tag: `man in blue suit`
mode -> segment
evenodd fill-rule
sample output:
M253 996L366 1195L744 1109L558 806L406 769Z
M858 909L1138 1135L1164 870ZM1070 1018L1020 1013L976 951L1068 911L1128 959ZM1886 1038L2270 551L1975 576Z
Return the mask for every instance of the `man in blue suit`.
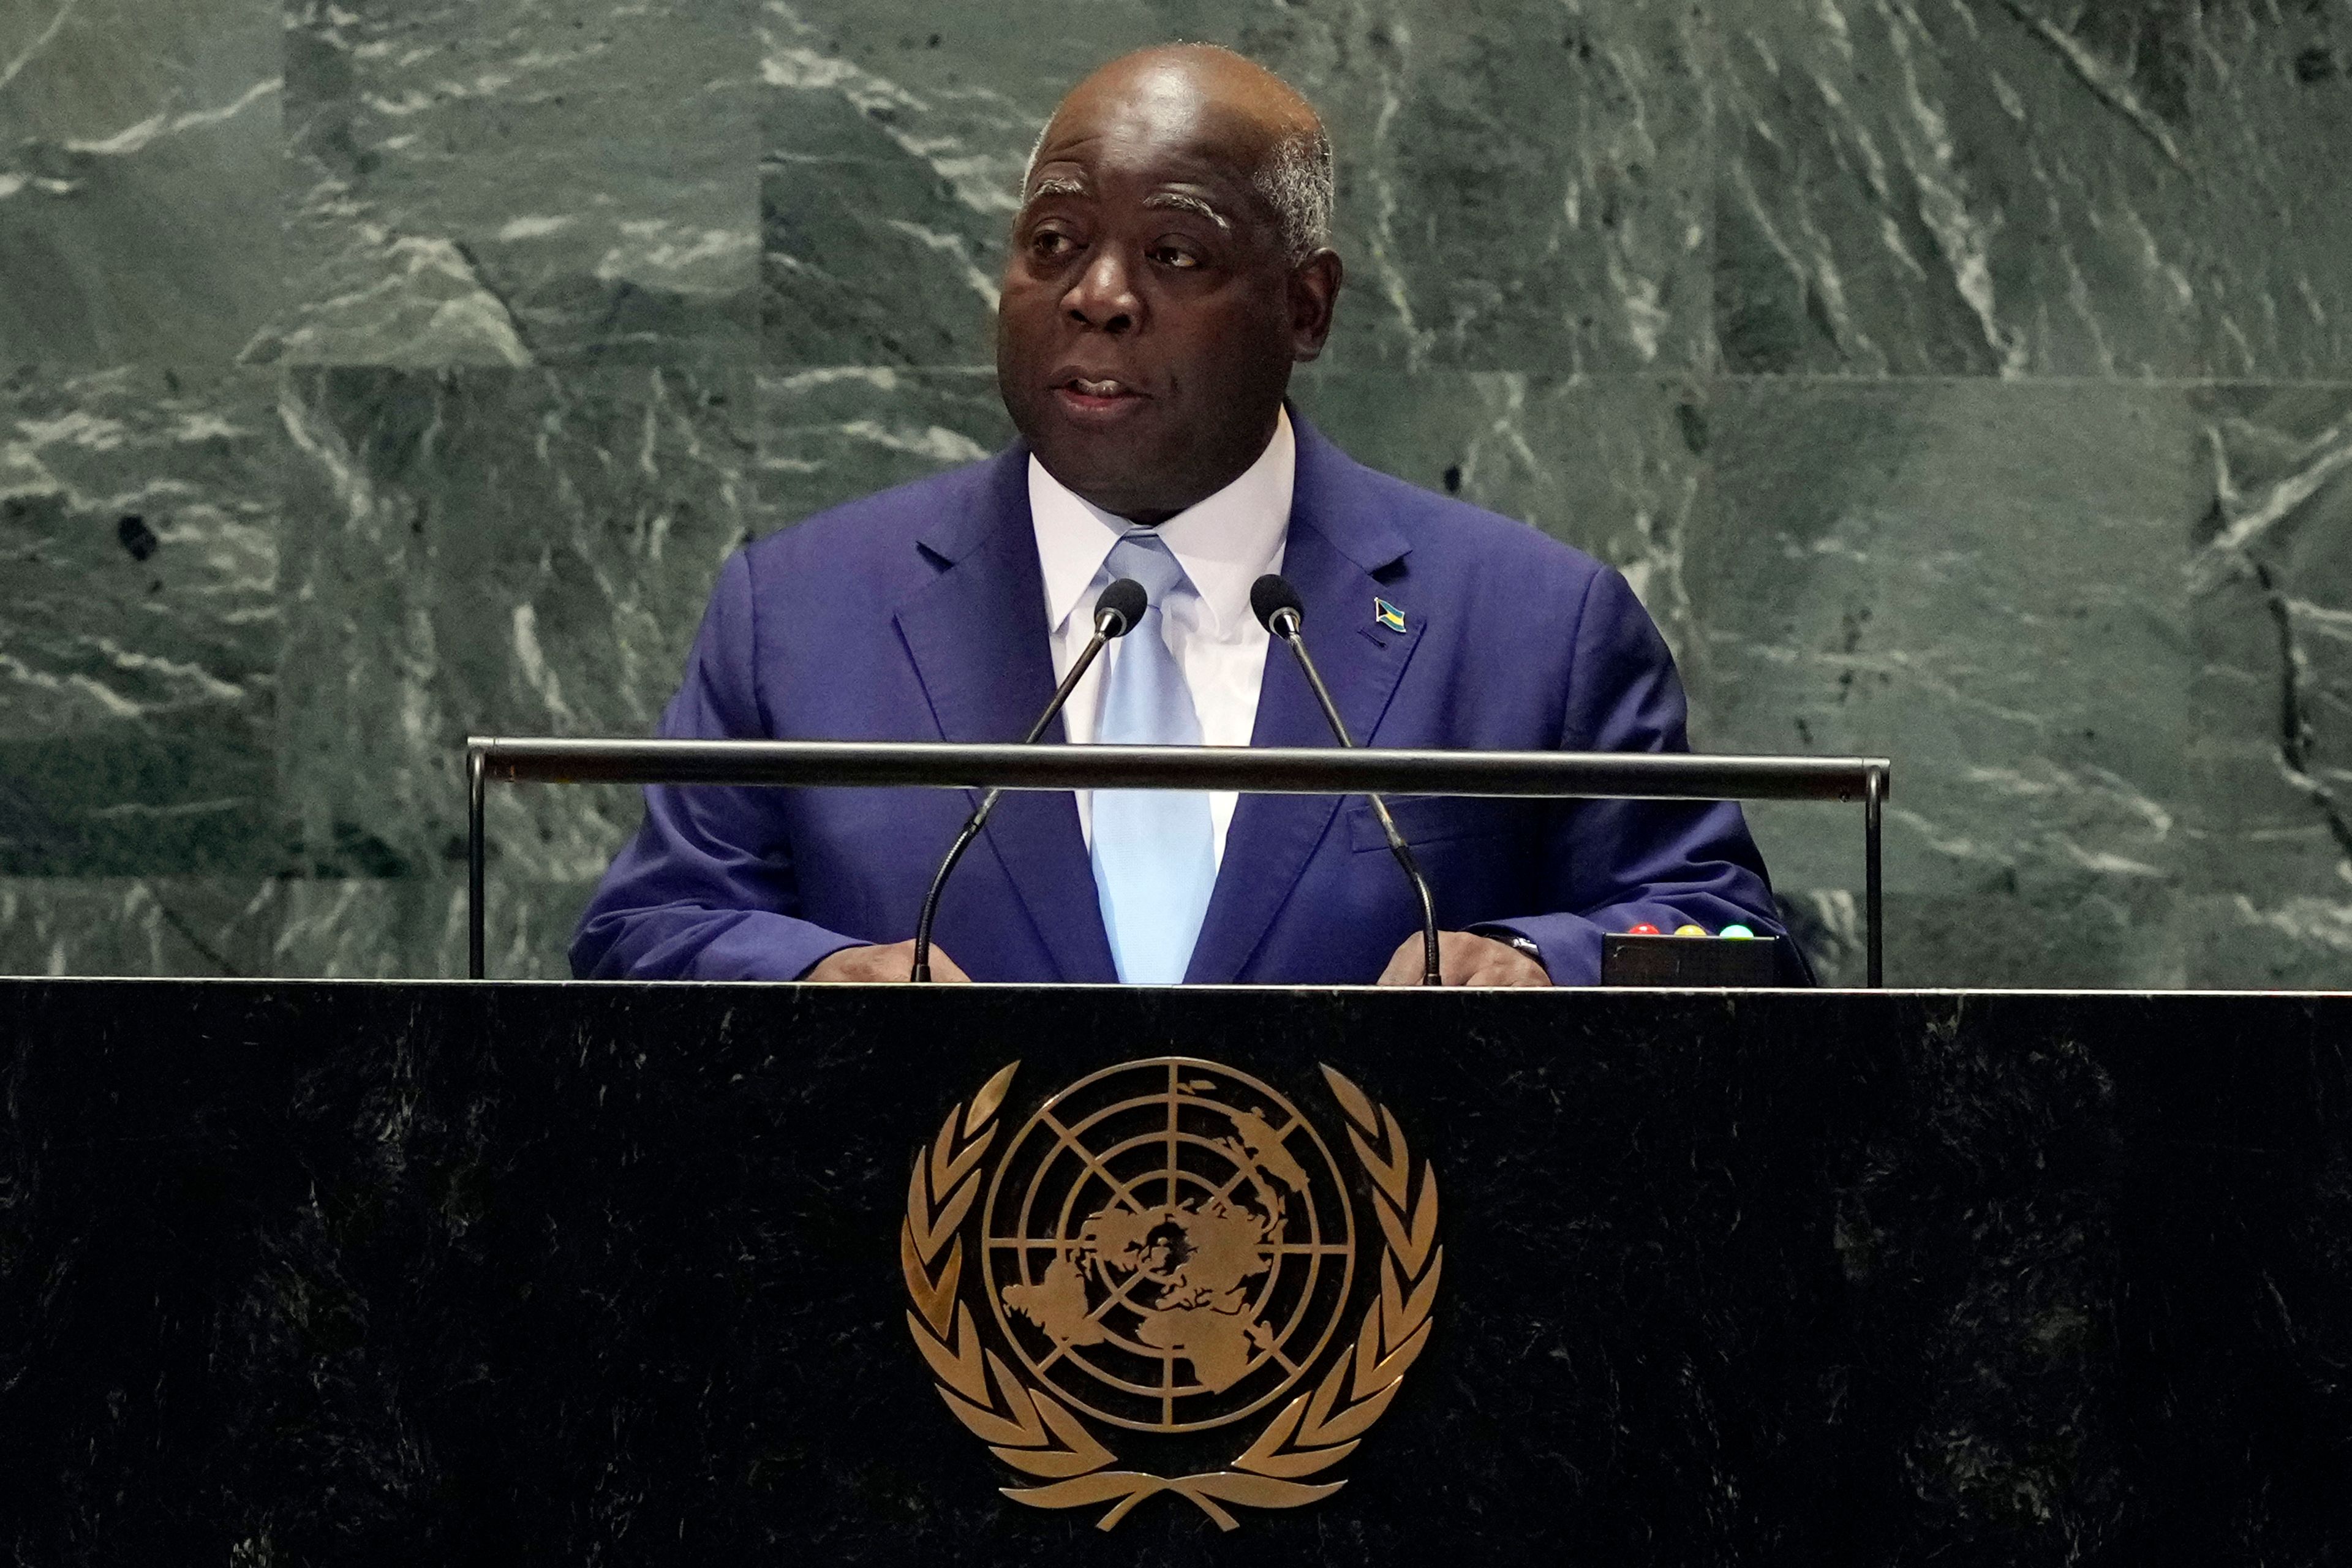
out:
M1071 91L1040 141L1026 180L1000 302L999 384L1023 440L992 459L840 507L740 551L725 565L662 733L688 737L1008 742L1024 734L1090 631L1093 598L1118 576L1143 582L1152 606L1086 679L1049 741L1321 746L1331 739L1304 678L1248 613L1249 583L1279 569L1303 599L1305 629L1348 725L1362 743L1400 748L1685 750L1685 701L1664 642L1620 574L1528 528L1364 468L1319 435L1285 402L1291 368L1321 352L1343 274L1329 244L1331 150L1312 108L1277 79L1225 50L1184 46L1114 60ZM1419 909L1365 804L1322 796L1008 793L939 909L935 974L1016 982L1415 983L1421 974ZM572 947L582 976L903 981L916 918L934 868L972 803L942 790L654 789L641 832L609 869ZM1739 923L1780 933L1762 864L1735 805L1423 799L1391 802L1433 889L1447 984L1593 983L1604 931Z

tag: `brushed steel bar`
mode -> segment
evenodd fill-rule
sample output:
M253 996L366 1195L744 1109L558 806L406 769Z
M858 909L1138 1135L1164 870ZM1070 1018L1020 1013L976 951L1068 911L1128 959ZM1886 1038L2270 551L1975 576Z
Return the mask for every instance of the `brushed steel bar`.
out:
M469 739L467 753L468 840L468 978L480 979L486 976L485 879L486 847L484 815L488 772L488 752Z
M1468 796L1676 800L1861 800L1874 772L1883 777L1892 764L1874 758L1309 748L964 745L932 742L759 742L477 738L468 741L491 778L506 782L764 786L894 786L1034 790L1160 788L1278 794L1422 793Z
M1881 766L1873 766L1866 781L1864 800L1865 853L1866 984L1867 988L1884 988L1884 963L1882 888L1883 810L1886 779Z
M1892 763L1885 758L1298 748L1202 748L833 742L754 742L477 737L467 738L469 976L486 973L484 798L487 782L799 787L879 786L1032 790L1119 788L1318 795L1398 793L1491 797L1686 800L1862 801L1865 818L1867 984L1883 986L1882 807L1891 786Z

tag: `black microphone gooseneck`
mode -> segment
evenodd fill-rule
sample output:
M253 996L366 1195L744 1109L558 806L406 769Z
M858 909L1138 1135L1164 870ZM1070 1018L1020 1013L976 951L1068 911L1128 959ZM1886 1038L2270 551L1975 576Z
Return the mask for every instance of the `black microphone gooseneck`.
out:
M1287 644L1305 675L1339 745L1352 750L1356 745L1303 642L1303 604L1295 589L1278 574L1269 574L1260 577L1252 587L1251 601L1253 611L1270 634ZM1394 857L1413 888L1422 911L1425 985L1442 985L1439 937L1432 894L1412 852L1380 795L1370 792L1366 795Z
M1025 736L1024 743L1034 743L1066 704L1072 691L1108 642L1122 636L1139 623L1148 605L1147 591L1132 578L1120 578L1109 584L1096 602L1093 635L1060 683L1046 707ZM937 908L948 878L983 826L1003 790L992 787L987 791L940 863L921 909L915 938L911 982L930 982L931 933Z

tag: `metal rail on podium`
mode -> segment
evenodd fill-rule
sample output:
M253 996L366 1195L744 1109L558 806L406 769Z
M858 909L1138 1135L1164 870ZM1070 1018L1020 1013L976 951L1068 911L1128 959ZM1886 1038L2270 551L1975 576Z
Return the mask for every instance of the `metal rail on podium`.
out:
M468 798L468 974L477 979L486 973L484 801L488 782L803 787L843 786L1034 790L1150 789L1312 795L1403 794L1565 799L1858 801L1864 817L1866 984L1883 986L1882 823L1893 763L1885 758L1785 755L1067 745L470 737L466 744Z

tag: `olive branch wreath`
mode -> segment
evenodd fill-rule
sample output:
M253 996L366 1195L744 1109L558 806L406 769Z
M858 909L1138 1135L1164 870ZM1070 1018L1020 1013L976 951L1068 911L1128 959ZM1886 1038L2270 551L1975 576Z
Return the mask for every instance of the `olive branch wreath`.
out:
M1444 1249L1435 1244L1439 1199L1434 1171L1423 1162L1415 1196L1410 1148L1394 1116L1328 1064L1320 1069L1350 1122L1349 1140L1373 1185L1373 1205L1386 1243L1379 1267L1379 1286L1355 1337L1311 1394L1298 1394L1226 1468L1172 1478L1118 1467L1118 1457L1049 1392L1022 1384L997 1352L982 1346L970 1307L958 1297L965 1258L961 1231L983 1183L981 1161L995 1139L997 1115L1019 1062L996 1072L966 1106L952 1107L929 1150L916 1153L900 1239L902 1270L913 1303L907 1323L950 1411L1003 1462L1048 1484L1003 1488L1003 1494L1028 1506L1056 1510L1111 1502L1097 1527L1109 1531L1142 1500L1164 1491L1182 1495L1227 1532L1239 1524L1223 1504L1259 1509L1292 1509L1328 1497L1346 1481L1305 1482L1348 1457L1386 1410L1427 1342Z

